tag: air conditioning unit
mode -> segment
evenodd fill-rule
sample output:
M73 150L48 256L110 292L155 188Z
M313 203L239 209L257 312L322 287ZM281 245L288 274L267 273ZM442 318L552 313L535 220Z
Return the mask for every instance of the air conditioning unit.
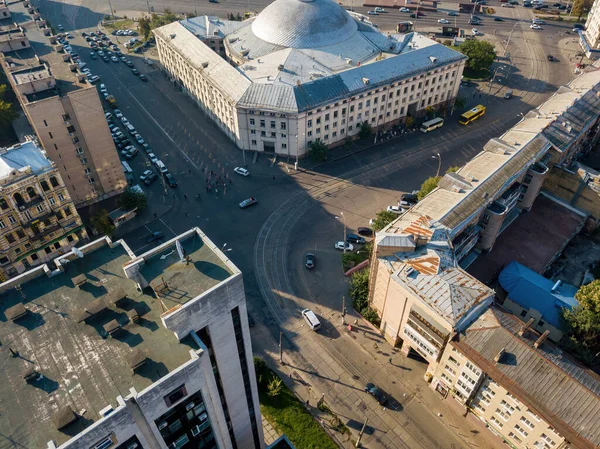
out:
M19 206L19 210L22 211L26 210L26 206Z

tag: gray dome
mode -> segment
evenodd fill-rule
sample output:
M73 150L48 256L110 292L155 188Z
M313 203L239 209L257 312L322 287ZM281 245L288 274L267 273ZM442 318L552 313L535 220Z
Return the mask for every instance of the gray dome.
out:
M353 18L338 4L331 0L276 0L268 6L257 16L252 25L252 30L256 37L273 44L294 48L316 48L336 44L344 41L353 36L357 31L357 25Z

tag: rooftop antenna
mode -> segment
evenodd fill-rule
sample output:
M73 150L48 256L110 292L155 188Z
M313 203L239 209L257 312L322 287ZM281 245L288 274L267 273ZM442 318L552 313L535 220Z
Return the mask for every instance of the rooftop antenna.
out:
M22 288L20 284L19 284L15 286L15 290L17 290L21 296L23 300L26 300L26 295L23 293Z

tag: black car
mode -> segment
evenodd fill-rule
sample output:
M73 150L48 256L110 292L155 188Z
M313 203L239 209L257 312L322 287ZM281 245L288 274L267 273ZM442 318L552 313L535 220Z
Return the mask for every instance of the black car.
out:
M357 230L358 234L363 236L370 237L373 235L373 231L371 228L365 227L359 227Z
M305 255L305 267L308 269L310 269L314 268L315 264L315 258L314 254L310 253L309 253Z
M365 391L369 393L371 395L377 400L380 405L385 405L388 399L386 395L377 387L373 384L371 383L367 383L365 387Z
M164 174L165 179L168 185L172 188L178 187L177 186L178 184L176 180L172 174L167 172L167 173Z
M147 75L141 74L140 73L139 77L142 81L147 82L148 80L149 79L145 76Z
M164 239L164 235L163 233L159 231L154 231L147 239L147 243L151 243L155 241Z
M135 75L139 75L139 71L138 70L134 68L133 70L132 68L132 73Z
M547 57L548 61L552 61L551 62L556 60L552 55L548 55Z
M505 20L499 17L495 17L494 20L495 21L499 22L503 22Z
M401 195L400 200L415 204L418 202L418 198L416 194L412 193L405 193ZM474 84L468 81L464 81L460 83L462 84L465 83L469 83L469 85L473 85Z
M364 238L358 235L354 234L348 234L346 238L346 241L349 243L355 243L362 244L366 243L366 242Z

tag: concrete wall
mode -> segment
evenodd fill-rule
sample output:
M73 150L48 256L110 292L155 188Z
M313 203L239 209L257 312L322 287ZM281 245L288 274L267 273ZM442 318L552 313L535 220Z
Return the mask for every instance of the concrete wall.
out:
M590 214L597 224L600 220L600 183L593 181L598 177L594 176L586 182L584 178L586 173L595 173L587 170L583 166L575 172L562 167L554 166L546 178L543 187L547 191L582 211Z
M542 334L547 330L551 331L547 338L553 341L557 342L563 337L563 332L554 326L546 322L541 312L532 308L526 309L514 301L507 297L502 305L525 323L534 317L535 321L531 328ZM539 324L540 320L544 323L541 327ZM522 312L525 311L527 312L523 317Z

